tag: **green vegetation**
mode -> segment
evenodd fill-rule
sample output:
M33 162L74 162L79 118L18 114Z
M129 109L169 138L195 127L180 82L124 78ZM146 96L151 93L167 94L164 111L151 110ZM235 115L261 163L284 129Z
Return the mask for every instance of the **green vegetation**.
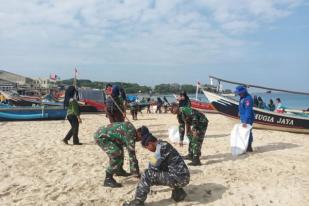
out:
M85 87L99 89L104 89L107 84L118 85L122 86L126 92L126 93L133 94L139 93L164 94L178 94L182 91L186 91L189 95L196 92L196 87L195 85L185 84L182 85L177 83L167 84L163 84L155 85L154 88L147 86L142 86L136 83L114 82L103 82L87 80L83 79L79 79L77 82L77 86L80 87ZM57 84L60 85L73 85L73 79L67 79L69 80L58 81ZM214 92L218 89L214 86L209 85L205 84L207 85L203 85L206 90ZM232 91L228 89L227 89L222 92L225 93L232 93Z
M148 86L142 86L136 83L114 82L101 82L82 79L77 80L77 86L80 87L84 87L100 89L104 89L107 83L108 84L109 83L113 85L114 84L120 85L124 88L127 93L140 93L138 92L144 93L165 94L169 94L174 93L179 94L182 90L187 92L188 93L195 93L196 87L197 86L186 84L183 85L175 83L171 84L161 84L157 85L152 88ZM59 80L58 85L72 85L73 83L73 79L69 79L67 80L60 81Z
M148 93L153 90L151 89L153 88L146 86L140 86L139 84L133 83L115 82L101 82L95 81L93 82L90 80L79 79L77 82L77 86L80 87L85 87L99 89L104 89L107 84L111 84L113 85L115 84L120 85L124 88L127 93L137 93L139 92L144 93ZM70 79L66 80L60 81L59 80L58 85L73 85L73 79Z

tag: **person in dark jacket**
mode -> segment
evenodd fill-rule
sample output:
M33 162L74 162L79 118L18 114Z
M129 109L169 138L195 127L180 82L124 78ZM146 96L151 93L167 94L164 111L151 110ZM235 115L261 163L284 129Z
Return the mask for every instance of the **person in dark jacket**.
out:
M263 109L267 108L266 107L266 105L261 97L259 95L258 100L258 108Z
M272 99L269 100L268 109L271 111L275 111L276 106L275 105Z
M162 110L161 109L163 105L163 102L161 98L159 96L157 99L157 108L155 112L155 113L160 112L158 113L162 113Z
M259 103L258 97L255 95L254 94L253 105L254 107L258 107Z
M173 188L172 193L172 199L178 202L184 200L186 196L186 192L182 189L190 182L190 172L183 159L177 151L172 145L165 141L159 140L150 133L147 127L143 126L137 130L141 131L140 132L142 137L142 146L155 154L152 158L151 158L148 169L146 169L142 175L140 180L137 186L135 195L135 199L128 203L124 203L123 206L143 206L148 194L150 191L150 187L154 185L164 185Z
M252 96L249 94L246 87L241 85L242 86L237 86L235 91L234 92L235 94L240 96L239 105L239 112L240 120L242 124L243 127L247 127L247 123L248 124L252 126L254 121L253 100ZM252 133L252 129L251 128L250 135L247 150L247 152L251 152L253 151L252 147L253 137Z
M112 89L110 89L111 87L111 85L108 85L107 89L106 87L106 93L108 96L106 102L106 114L110 121L110 123L119 122L124 122L126 111L124 103L125 100L122 98L126 96L125 95L124 91L117 85L112 86Z
M73 144L75 145L79 145L83 144L79 142L78 131L79 133L79 123L83 122L82 121L80 117L80 111L78 103L76 99L77 90L76 89L74 86L69 86L65 92L64 107L67 108L67 118L71 125L71 128L63 140L64 144L68 144L68 142L71 138L73 135Z
M147 98L147 104L148 102L147 109L147 113L151 113L150 106L151 108L151 98Z

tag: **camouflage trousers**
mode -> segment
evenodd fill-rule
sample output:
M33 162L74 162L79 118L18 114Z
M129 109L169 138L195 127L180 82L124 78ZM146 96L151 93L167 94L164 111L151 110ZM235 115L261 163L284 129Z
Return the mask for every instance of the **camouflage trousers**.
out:
M107 139L104 139L103 137L103 141L100 141L99 145L107 154L109 158L109 165L106 170L107 173L112 174L113 174L122 169L123 164L124 160L124 153L123 146L120 145Z
M192 131L192 135L188 135L189 143L188 151L189 155L193 157L198 158L201 156L201 150L204 139L205 133L206 133L207 125L206 127L197 129L193 128Z
M190 174L175 174L167 172L155 170L156 169L146 169L144 173L143 173L139 182L137 186L135 197L135 199L139 199L143 202L147 199L147 195L150 191L150 187L153 185L159 185L168 186L172 188L179 188L183 187L189 183L190 179Z

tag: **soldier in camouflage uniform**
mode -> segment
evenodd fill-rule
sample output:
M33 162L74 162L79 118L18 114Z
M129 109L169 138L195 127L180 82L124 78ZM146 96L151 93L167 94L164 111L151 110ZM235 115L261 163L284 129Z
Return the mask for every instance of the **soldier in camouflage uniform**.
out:
M190 142L189 144L188 151L188 155L183 158L187 159L192 160L192 162L188 164L194 166L200 165L201 148L203 143L204 138L207 128L208 124L208 120L205 115L198 111L194 109L187 107L180 107L176 104L172 104L172 113L174 114L181 115L181 118L184 123L185 121L185 128L184 129L184 125L180 125L182 131L183 130L187 129L187 135ZM180 133L180 145L183 146L184 133Z
M186 92L184 91L180 92L180 93L178 101L179 107L191 107L191 103L189 97L188 97ZM181 113L179 113L177 114L177 118L179 125L179 132L180 136L182 136L183 137L185 133L185 123L182 117Z
M95 134L94 138L97 144L106 152L110 159L110 163L106 171L106 177L104 182L104 186L111 187L121 187L121 184L117 183L113 177L114 174L120 176L128 176L132 174L138 176L139 176L139 170L138 161L136 157L135 150L135 142L140 140L140 136L137 136L136 130L134 126L129 122L118 122L110 124L105 127L100 127ZM130 173L127 173L123 168L124 154L123 147L126 147L128 151L130 164Z
M124 122L126 110L125 105L125 101L126 96L123 90L117 85L112 86L109 84L106 89L106 93L108 96L106 102L106 114L110 121L110 123L119 122Z
M149 131L147 127L144 126L138 129L140 131L142 138L142 145L150 151L155 153L150 161L149 166L142 175L137 187L135 195L135 199L128 203L124 203L123 206L143 206L152 185L164 185L173 188L172 193L172 198L177 202L184 200L186 196L186 192L181 188L189 183L190 179L190 174L188 168L185 163L183 159L172 145L165 141L157 140Z

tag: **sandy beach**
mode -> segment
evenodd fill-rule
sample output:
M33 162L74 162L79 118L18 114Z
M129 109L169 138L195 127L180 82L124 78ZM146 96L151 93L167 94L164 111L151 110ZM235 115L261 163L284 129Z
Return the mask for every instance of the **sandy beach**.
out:
M117 206L122 205L123 201L132 199L135 191L137 180L133 178L126 178L116 177L116 180L122 183L124 187L117 189L106 188L102 186L108 160L107 155L93 142L93 135L97 128L108 123L107 119L104 114L88 114L82 116L83 122L80 126L80 141L85 144L81 146L64 145L61 140L69 129L69 123L65 121L7 122L0 123L0 182L0 205L79 205L104 205ZM196 205L235 205L262 206L266 205L283 206L305 206L309 204L309 135L263 130L254 130L254 152L233 159L230 152L229 141L229 135L234 123L225 117L218 114L206 114L210 122L202 150L202 166L190 167L191 175L191 182L185 189L188 195L185 201L177 204L170 199L171 188L161 186L153 187L146 201L146 205L156 206L173 205L183 206ZM139 120L132 122L136 126L147 125L155 136L162 139L168 140L167 128L177 125L176 115L168 114L147 114L138 115ZM150 154L138 143L136 148L141 170L146 168ZM186 155L187 147L181 147L174 145L181 154ZM125 169L129 168L126 152Z

